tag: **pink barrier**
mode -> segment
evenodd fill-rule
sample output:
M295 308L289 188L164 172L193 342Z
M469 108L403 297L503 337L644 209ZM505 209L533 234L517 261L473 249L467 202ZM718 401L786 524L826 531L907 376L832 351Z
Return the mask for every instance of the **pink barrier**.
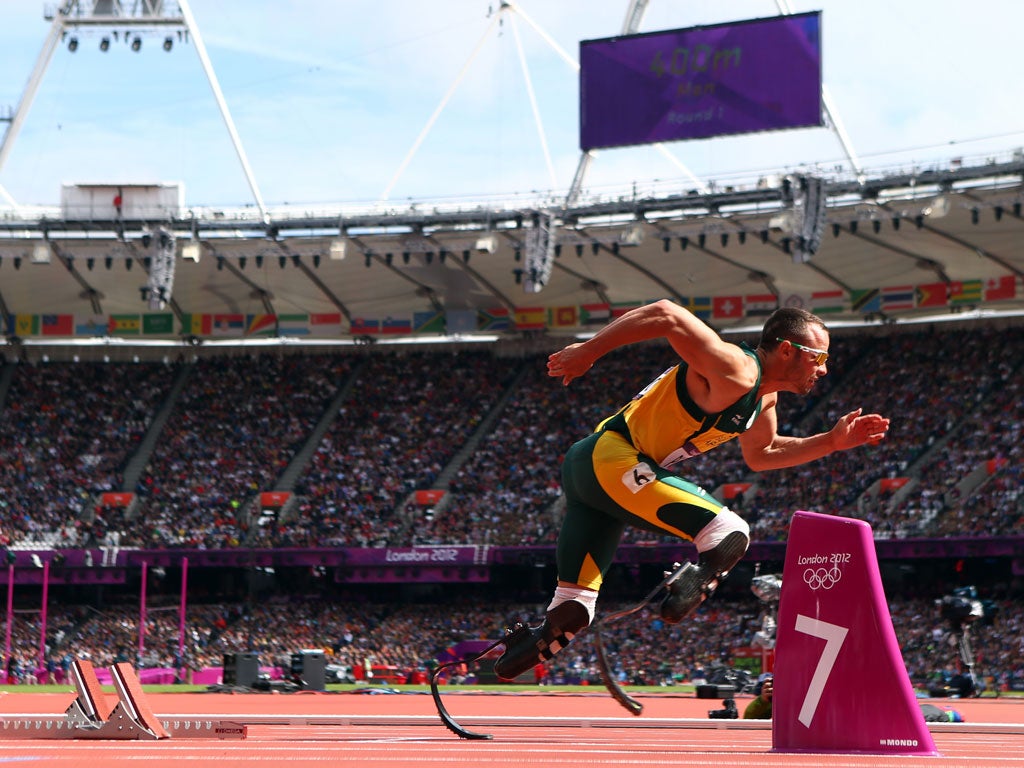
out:
M857 752L877 754L938 754L911 685L892 624L881 581L871 528L863 521L799 511L794 514L789 533L778 619L773 710L773 746L776 751L803 752Z
M159 684L168 685L176 683L178 679L177 669L169 668L144 668L138 670L138 676L141 684ZM223 667L207 667L193 672L191 682L196 685L218 685L223 683ZM259 675L267 675L271 679L283 679L283 669L279 667L260 666ZM99 668L95 670L97 678L102 685L113 685L112 677L108 668Z
M193 672L191 682L196 685L219 685L223 684L223 667L207 667ZM266 675L273 680L278 680L283 678L283 669L279 667L265 667L261 666L259 669L259 675Z
M192 674L192 683L198 685L218 685L223 683L223 667L207 667L196 671Z

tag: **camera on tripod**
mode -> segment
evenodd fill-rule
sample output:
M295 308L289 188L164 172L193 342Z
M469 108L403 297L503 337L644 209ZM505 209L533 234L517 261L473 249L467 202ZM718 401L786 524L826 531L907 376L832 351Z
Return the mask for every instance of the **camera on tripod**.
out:
M715 719L737 719L739 716L735 700L731 698L723 699L723 707L718 710L712 710L708 712L708 717Z
M977 598L977 593L975 587L960 587L953 590L952 594L944 596L938 601L940 609L940 615L955 627L965 624L972 623L984 617L984 609L982 604Z
M974 655L970 641L971 627L977 622L982 626L991 622L995 611L994 605L990 601L987 605L978 599L978 594L975 586L963 586L955 589L949 594L936 601L941 617L951 626L950 643L956 650L958 673L952 676L944 675L941 684L930 688L929 692L933 697L945 696L966 697L979 696L984 689L984 680L974 676Z

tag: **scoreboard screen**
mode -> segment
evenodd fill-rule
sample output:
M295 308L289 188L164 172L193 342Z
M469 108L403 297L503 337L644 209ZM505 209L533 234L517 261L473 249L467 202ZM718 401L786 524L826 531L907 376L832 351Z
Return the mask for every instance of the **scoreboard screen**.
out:
M822 125L820 11L753 20L585 41L580 43L580 149L585 150Z

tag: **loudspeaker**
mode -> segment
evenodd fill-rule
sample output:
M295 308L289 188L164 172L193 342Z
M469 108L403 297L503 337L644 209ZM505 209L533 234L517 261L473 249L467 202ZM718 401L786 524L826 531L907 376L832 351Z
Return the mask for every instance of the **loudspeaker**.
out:
M326 660L323 652L310 650L292 653L290 670L292 682L301 685L304 690L325 691L326 673Z
M252 688L259 675L259 661L258 654L251 652L233 653L225 654L223 658L223 684L227 685Z
M734 697L736 691L735 685L724 685L707 684L703 685L697 685L695 688L697 698L702 699L722 699Z

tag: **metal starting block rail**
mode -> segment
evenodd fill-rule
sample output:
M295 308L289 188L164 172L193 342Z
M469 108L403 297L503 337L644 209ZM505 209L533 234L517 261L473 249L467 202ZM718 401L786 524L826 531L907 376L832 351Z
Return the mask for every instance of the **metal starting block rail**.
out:
M247 736L245 724L221 720L175 717L164 722L153 713L133 667L126 663L115 664L110 669L118 700L112 701L103 691L91 662L76 659L71 666L71 675L78 693L63 715L48 716L31 714L11 715L0 718L0 739L91 739L114 740L157 740L176 736L192 738L243 739Z

